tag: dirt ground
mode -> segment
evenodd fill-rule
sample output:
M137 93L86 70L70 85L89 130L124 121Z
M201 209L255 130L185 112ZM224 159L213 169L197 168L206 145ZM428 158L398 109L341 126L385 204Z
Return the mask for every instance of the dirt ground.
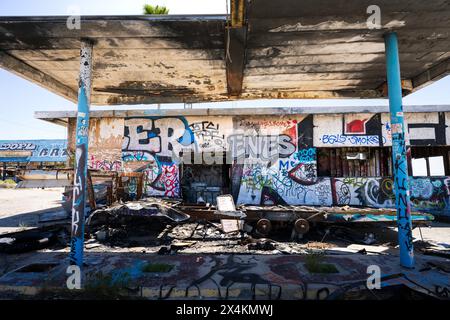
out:
M43 215L49 212L60 211L62 208L60 204L62 197L63 188L33 189L12 189L0 188L0 201L1 205L0 214L0 234L15 228L24 228L37 226Z
M68 218L67 213L65 213L60 204L62 197L63 188L51 188L47 189L0 189L0 202L2 205L0 212L0 235L11 232L42 225L42 221L55 216ZM434 222L430 227L415 228L413 231L413 237L417 240L424 240L448 248L450 247L450 224ZM197 244L184 250L187 252L192 251L200 252L204 251L209 252L222 252L234 251L233 241L229 239L220 239L220 233L215 229L207 230L208 236L214 238L214 236L219 237L218 241L211 241L211 239L205 243L198 240L204 238L204 228L199 228L197 232L199 233ZM375 228L375 230L361 230L362 233L369 232L373 232L379 244L391 243L392 244L396 243L396 228L391 227L381 229ZM180 240L191 234L196 224L182 225L174 228L171 236L175 239ZM324 235L320 234L314 239L310 239L306 241L307 247L311 247L315 243L326 244L328 240L332 240L327 237L320 241ZM282 246L281 251L296 251L300 249L298 244L283 241L284 245ZM132 249L127 245L123 249L132 251L139 250L139 245ZM157 251L159 246L151 248L140 248L149 251ZM305 243L299 246L305 250ZM157 235L163 230L155 230ZM87 244L87 250L90 247L88 239ZM99 243L95 243L92 247L97 247ZM102 246L102 250L107 249Z
M296 261L310 255L314 257L325 256L335 263L341 258L354 260L355 264L367 259L382 259L384 269L389 270L391 264L396 266L399 252L396 227L377 224L316 225L301 239L291 240L291 229L273 230L266 238L262 238L251 230L255 227L248 221L244 227L245 232L224 233L219 223L199 221L175 224L163 219L147 216L139 217L110 216L105 223L97 216L97 224L93 218L85 225L88 231L85 236L85 255L88 265L110 272L117 272L134 268L128 265L135 262L138 255L155 260L171 259L178 265L190 259L197 262L208 261L205 275L213 272L207 270L218 259L228 259L223 264L234 270L242 257L247 256L249 262L244 264L245 268L252 263L258 264L265 259L276 259ZM10 241L12 232L22 231L34 227L46 227L20 232L11 248L17 251L3 251L0 255L0 286L11 283L19 289L22 277L21 273L15 278L14 271L23 266L54 261L59 275L65 275L64 270L70 248L70 217L60 205L63 189L0 189L0 245L3 239L3 248L9 248L4 241ZM439 259L435 256L424 256L425 249L438 250L439 254L450 249L450 224L435 222L429 227L414 228L413 233L415 254L420 257L420 270L425 270L425 259ZM29 282L34 286L45 278L38 273L30 272L35 275ZM0 299L11 299L10 292L2 293L0 289ZM344 278L349 274L344 271L351 267L344 264L340 267ZM266 271L261 275L257 269L252 277L262 277L266 275ZM373 235L374 240L366 243L367 235ZM337 283L344 280L335 279L329 283ZM216 292L208 287L204 292ZM444 258L443 263L448 267L448 260ZM111 259L117 262L107 262L103 259ZM236 255L238 262L232 260ZM200 272L195 268L192 273ZM279 269L283 272L289 269ZM192 265L193 261L185 264ZM198 275L193 277L202 278Z

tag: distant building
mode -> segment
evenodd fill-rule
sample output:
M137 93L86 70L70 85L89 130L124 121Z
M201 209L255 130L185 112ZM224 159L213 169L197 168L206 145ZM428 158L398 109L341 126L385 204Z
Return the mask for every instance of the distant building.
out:
M20 169L32 169L51 168L64 167L68 158L67 149L67 140L0 140L0 148L1 178L4 180L8 178L16 180L16 172Z

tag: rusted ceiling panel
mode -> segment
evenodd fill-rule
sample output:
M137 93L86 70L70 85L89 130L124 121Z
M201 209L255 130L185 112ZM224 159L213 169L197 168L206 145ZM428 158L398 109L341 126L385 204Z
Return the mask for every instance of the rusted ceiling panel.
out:
M448 10L449 4L447 0L418 1L416 0L401 0L393 1L379 0L374 2L373 0L281 0L277 1L265 0L251 0L252 7L251 11L252 17L259 18L296 17L301 16L354 16L366 12L367 7L375 4L380 6L385 13L400 12L418 12L443 11Z
M369 29L366 23L368 17L367 8L375 3L371 0L251 0L233 0L234 11L228 23L225 16L148 16L82 17L81 30L71 30L66 27L66 17L4 17L0 19L0 52L6 59L0 62L0 66L73 100L77 90L80 37L94 39L93 105L221 101L233 99L286 98L374 98L382 95L379 89L385 82L385 60L383 34L390 30L398 32L402 77L416 88L421 88L449 73L450 45L450 0L421 1L417 0L378 0L376 4L381 8L381 29ZM245 29L245 37L227 37L227 26Z
M243 95L258 95L262 97L278 96L270 88L277 90L279 96L292 98L298 96L304 91L306 96L330 97L355 93L365 97L381 95L377 90L385 81L385 62L383 34L392 30L398 32L402 77L408 80L415 79L414 84L427 83L439 78L436 74L447 69L441 65L449 57L450 45L450 0L439 0L430 2L416 1L378 1L362 0L358 1L338 0L327 1L315 0L286 0L282 1L254 0L247 3L248 34L247 45L247 62L244 72ZM379 5L381 12L381 29L369 29L367 23L367 8L374 4ZM432 77L428 76L427 70L432 70Z
M68 98L67 92L76 92L78 88L79 48L81 38L91 38L94 42L94 59L92 104L127 104L169 102L223 100L227 97L227 85L225 69L225 16L206 16L184 16L82 17L80 30L71 30L66 27L67 17L25 17L1 18L0 23L0 50L19 63L42 73L40 78L32 77L28 74L17 73L45 87L49 87L49 81L39 81L45 77L54 81L53 88L59 84L62 89L58 93ZM13 72L16 66L10 63L5 68Z

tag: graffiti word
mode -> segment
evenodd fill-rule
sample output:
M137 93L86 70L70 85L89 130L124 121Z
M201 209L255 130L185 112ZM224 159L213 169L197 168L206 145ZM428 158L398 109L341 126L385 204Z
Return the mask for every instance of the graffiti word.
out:
M203 148L207 148L211 147L216 146L224 147L224 141L225 135L220 135L219 130L219 124L215 124L210 121L203 121L201 122L197 122L190 124L190 128L194 134L197 140L199 147Z
M90 169L96 170L109 171L120 171L122 167L122 165L121 161L117 160L113 161L103 160L98 160L94 157L96 156L91 155L90 163L89 165Z
M151 154L147 152L143 151L126 151L122 152L122 161L125 162L144 161L154 161L154 156Z
M304 148L306 149L301 149L295 153L294 154L293 156L295 160L296 160L303 163L307 162L311 162L316 161L316 148Z
M0 150L12 150L16 151L23 150L23 151L34 150L36 149L36 145L32 143L3 143L1 144L0 145Z
M183 147L191 146L194 142L194 136L185 119L183 118L175 118L171 117L165 118L153 118L144 118L128 119L125 124L125 130L123 146L123 151L144 151L162 156L172 156L172 154L179 156Z
M310 185L315 183L316 182L317 174L317 168L316 163L300 163L299 165L294 168L290 171L289 172L289 177L296 182L300 184L306 185Z
M258 121L246 120L242 120L239 122L239 126L242 127L252 128L258 132L260 128L271 128L275 127L290 128L297 125L298 120L292 119L294 120L268 120Z
M363 145L375 145L379 146L380 144L380 137L378 136L349 136L338 134L334 135L323 135L321 139L322 143L331 145L338 144ZM384 140L384 138L381 139Z
M260 159L264 161L275 160L279 157L284 158L289 156L294 153L296 148L292 141L291 137L287 135L278 135L280 136L272 135L267 136L257 135L249 135L237 134L229 136L228 140L233 157L237 159L238 163L244 163L242 161L247 158Z
M45 156L52 157L67 156L67 150L65 149L53 148L55 149L48 149L44 148L39 151L39 157L47 157Z

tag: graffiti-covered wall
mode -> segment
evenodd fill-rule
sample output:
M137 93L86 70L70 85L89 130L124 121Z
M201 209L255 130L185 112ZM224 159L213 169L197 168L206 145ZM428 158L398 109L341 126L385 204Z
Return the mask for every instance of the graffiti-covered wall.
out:
M200 153L204 152L225 151L227 147L226 137L232 130L232 123L231 118L219 117L208 119L193 117L142 117L125 119L124 128L124 137L122 147L122 159L125 170L140 171L145 172L145 191L147 195L171 197L181 197L179 157L184 153L191 152Z
M10 162L8 161L23 162L64 162L67 158L67 140L0 140L0 161Z
M237 203L255 204L266 203L284 203L309 202L310 204L321 205L331 204L331 194L323 193L322 182L317 177L317 161L316 148L308 146L312 138L312 130L308 130L308 126L312 129L312 116L297 115L276 120L272 117L252 117L238 118L234 120L236 130L245 140L259 139L261 147L258 153L253 152L250 143L245 144L247 147L244 154L245 158L242 171ZM263 140L275 137L278 151L273 158L263 156L273 150L268 150L271 145Z
M330 115L314 115L314 146L319 147L351 147L366 146L370 147L381 146L392 146L390 119L389 114L385 113L379 114L352 114ZM407 130L406 139L407 145L423 146L432 145L450 145L450 134L448 125L450 122L450 113L446 112L431 112L427 113L406 113L404 119Z
M395 207L395 197L393 187L394 184L391 177L384 177L382 178L335 178L331 179L333 194L333 203L337 205L348 205L365 206L378 208L387 207ZM430 212L450 211L449 195L450 177L425 177L421 178L415 177L410 177L409 182L411 193L412 208L418 210Z
M305 114L264 116L257 115L239 116L149 116L122 118L93 118L90 123L89 166L93 169L127 171L140 171L145 173L145 193L152 196L181 197L182 167L179 162L187 163L187 158L200 156L200 164L216 164L218 154L224 153L232 165L231 188L237 203L260 204L351 205L379 207L393 207L392 179L379 177L363 178L340 178L318 177L317 171L318 153L317 148L356 147L374 147L391 146L389 115L384 113L374 114L363 114L309 115ZM406 114L407 144L415 146L433 146L450 145L450 135L448 126L450 114L442 112ZM411 179L413 205L415 209L449 211L448 180L444 178L417 178ZM217 157L210 161L208 154Z
M88 163L89 170L90 169L109 171L120 171L122 168L122 158L121 160L124 123L124 119L108 118L95 118L90 120L89 150Z

